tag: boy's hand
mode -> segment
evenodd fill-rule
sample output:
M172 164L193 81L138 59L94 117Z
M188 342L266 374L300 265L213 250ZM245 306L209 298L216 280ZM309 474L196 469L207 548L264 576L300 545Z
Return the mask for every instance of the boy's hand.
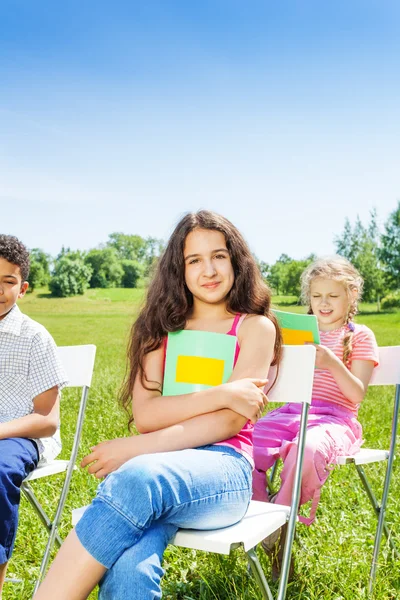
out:
M99 479L118 469L120 466L136 455L135 450L135 437L130 437L126 438L119 438L102 442L91 448L91 453L83 458L81 465L82 469L89 465L88 472L95 475L95 477Z

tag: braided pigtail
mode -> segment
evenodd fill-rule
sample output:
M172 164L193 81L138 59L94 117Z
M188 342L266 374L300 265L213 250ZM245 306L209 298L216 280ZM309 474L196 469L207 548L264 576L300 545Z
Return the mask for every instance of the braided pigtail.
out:
M346 319L346 332L343 339L343 362L345 366L349 366L352 350L352 343L354 335L355 326L353 320L358 310L357 301L358 300L354 299L350 302L348 313Z

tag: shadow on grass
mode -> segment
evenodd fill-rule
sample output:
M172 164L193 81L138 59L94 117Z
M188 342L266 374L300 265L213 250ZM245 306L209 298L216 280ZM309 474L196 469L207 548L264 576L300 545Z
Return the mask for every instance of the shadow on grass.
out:
M38 292L37 297L43 299L41 298L48 299L52 299L56 298L49 292L45 293L39 293Z

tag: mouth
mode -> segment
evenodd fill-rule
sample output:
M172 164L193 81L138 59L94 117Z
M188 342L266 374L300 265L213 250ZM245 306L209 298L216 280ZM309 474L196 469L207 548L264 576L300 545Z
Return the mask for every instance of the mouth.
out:
M319 311L322 316L328 316L332 314L333 312L333 310L321 310Z
M211 283L203 284L202 287L206 289L212 290L217 288L220 284L220 282L215 282Z

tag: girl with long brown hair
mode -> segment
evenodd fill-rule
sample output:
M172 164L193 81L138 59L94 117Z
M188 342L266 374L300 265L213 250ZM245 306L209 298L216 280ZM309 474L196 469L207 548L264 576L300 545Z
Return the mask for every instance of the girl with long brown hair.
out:
M183 216L172 234L148 291L147 300L132 330L128 353L129 364L122 394L123 405L132 409L132 417L140 435L100 443L83 462L97 478L106 477L98 489L97 496L61 549L37 595L37 599L79 600L85 598L100 579L100 600L123 600L134 590L135 597L145 600L161 598L162 557L166 546L179 527L209 529L233 524L243 517L251 497L252 447L252 427L261 415L267 399L263 392L270 364L278 364L281 353L281 336L274 317L270 310L270 291L263 281L253 256L239 231L225 218L208 210ZM162 395L167 335L180 330L208 331L236 337L234 368L228 382L199 391L177 395Z

